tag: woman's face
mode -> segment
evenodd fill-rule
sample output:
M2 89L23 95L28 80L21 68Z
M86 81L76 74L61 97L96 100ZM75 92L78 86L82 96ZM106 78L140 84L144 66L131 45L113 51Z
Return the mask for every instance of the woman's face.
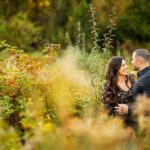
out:
M118 71L118 75L124 76L128 74L128 69L126 61L123 59L122 62L120 69Z

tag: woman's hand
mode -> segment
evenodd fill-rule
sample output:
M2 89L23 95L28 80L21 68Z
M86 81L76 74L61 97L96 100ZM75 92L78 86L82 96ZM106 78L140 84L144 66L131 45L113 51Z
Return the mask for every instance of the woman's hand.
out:
M121 115L128 114L128 105L126 104L118 104L118 107L115 107L116 111Z

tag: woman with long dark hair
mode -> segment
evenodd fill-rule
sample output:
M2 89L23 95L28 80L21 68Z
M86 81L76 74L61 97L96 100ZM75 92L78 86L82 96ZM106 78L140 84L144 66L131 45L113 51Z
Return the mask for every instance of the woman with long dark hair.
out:
M131 88L134 81L133 75L128 75L127 64L125 58L120 56L116 56L112 57L109 63L106 75L106 82L104 88L102 100L105 108L109 111L107 112L111 115L124 117L123 118L124 120L127 125L131 123L132 121L130 116L130 112L128 108L130 108L131 103L135 102L134 101L132 97ZM122 104L128 104L124 106L129 106L125 109L127 109L125 114L122 110Z

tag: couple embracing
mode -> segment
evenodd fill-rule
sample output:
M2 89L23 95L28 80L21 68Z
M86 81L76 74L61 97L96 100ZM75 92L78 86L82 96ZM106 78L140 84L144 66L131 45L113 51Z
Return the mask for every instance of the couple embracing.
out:
M102 99L104 106L108 111L110 115L119 116L121 116L124 120L126 126L133 126L135 125L135 121L132 115L133 110L137 108L133 107L135 106L137 96L141 95L145 95L150 96L150 64L149 66L150 58L150 54L148 50L144 49L138 49L133 52L132 58L132 62L131 62L134 68L134 70L138 71L138 77L136 81L133 74L128 74L128 68L127 63L124 57L118 56L112 57L109 63L106 75L106 83L104 87L103 95Z

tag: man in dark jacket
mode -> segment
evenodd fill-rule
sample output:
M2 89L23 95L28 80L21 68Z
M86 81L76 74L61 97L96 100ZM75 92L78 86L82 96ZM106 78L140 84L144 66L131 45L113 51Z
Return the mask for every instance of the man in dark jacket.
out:
M149 64L150 60L150 54L147 50L143 49L138 49L134 51L132 58L132 65L133 65L135 70L139 71L138 74L138 78L134 85L133 86L132 91L133 97L135 100L137 96L140 95L147 94L145 95L150 96L150 68Z
M132 65L134 66L134 70L139 71L138 74L138 78L135 82L132 88L133 99L136 100L137 96L145 94L146 95L149 97L150 97L150 64L149 66L150 58L150 52L148 50L144 49L138 49L134 51L132 57ZM127 114L131 113L132 108L127 106L126 104L120 104L119 107L119 113L122 114Z

